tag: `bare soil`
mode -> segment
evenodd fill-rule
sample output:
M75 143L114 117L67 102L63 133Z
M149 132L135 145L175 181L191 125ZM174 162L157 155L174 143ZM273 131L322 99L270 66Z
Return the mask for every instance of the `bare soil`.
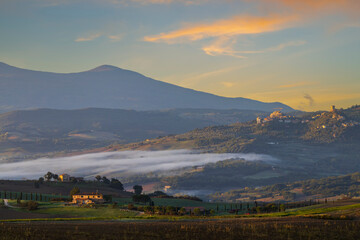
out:
M60 216L49 215L47 214L34 213L28 212L21 212L13 209L7 208L0 208L0 220L19 219L29 219L48 218L55 218Z

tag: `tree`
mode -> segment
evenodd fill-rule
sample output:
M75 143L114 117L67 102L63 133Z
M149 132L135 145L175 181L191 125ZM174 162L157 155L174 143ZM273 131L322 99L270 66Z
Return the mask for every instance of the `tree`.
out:
M285 205L283 204L281 204L280 207L280 211L284 212L286 209Z
M111 183L109 179L108 180L106 176L103 176L102 178L102 182L106 184L110 184Z
M179 214L181 215L185 215L187 212L185 208L183 206L181 209L180 207Z
M103 195L104 200L107 202L112 202L112 195Z
M70 177L70 181L73 183L77 183L78 181L76 177Z
M201 214L201 210L199 208L195 208L194 211L194 215L196 216L200 216Z
M50 172L48 172L48 173L44 175L44 177L46 180L47 181L51 181L52 177L53 179L54 174Z
M140 185L136 185L134 186L133 187L134 191L136 195L140 195L142 193L143 189L144 188Z
M117 189L121 191L125 190L124 189L123 185L118 179L112 178L111 180L110 187Z
M42 178L41 176L38 180L39 183L42 184L43 184L44 180L43 176Z
M53 179L57 181L58 179L59 181L59 177L58 174L54 174L53 177Z
M169 215L175 215L176 211L176 208L172 206L167 206L166 209L166 214Z
M100 175L99 175L95 176L95 178L99 183L102 178Z
M78 187L74 187L70 192L71 199L72 198L74 194L75 195L79 193L80 193L80 189Z

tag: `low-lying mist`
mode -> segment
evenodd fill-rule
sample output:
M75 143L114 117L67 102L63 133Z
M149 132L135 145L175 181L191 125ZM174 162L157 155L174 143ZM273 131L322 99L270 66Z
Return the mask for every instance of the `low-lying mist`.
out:
M213 153L201 153L197 151L185 150L167 150L165 151L128 151L116 152L94 153L68 157L52 158L43 158L21 162L7 163L0 163L0 179L36 179L50 171L58 174L67 173L73 176L89 178L98 174L110 177L119 177L126 175L142 174L152 172L163 172L188 167L203 165L229 159L243 159L249 161L275 162L279 160L268 155L248 153L250 154L236 153L223 153L219 154Z

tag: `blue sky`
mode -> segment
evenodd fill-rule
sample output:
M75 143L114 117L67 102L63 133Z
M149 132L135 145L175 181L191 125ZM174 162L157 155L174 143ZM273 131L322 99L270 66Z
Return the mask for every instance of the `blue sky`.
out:
M360 102L360 1L354 0L252 0L226 0L222 1L206 0L71 0L1 0L0 5L0 61L19 67L52 72L76 72L90 69L99 65L109 64L139 72L152 78L190 88L230 97L245 97L269 102L280 101L297 109L308 110L328 109L329 105L334 104L340 107L347 107Z

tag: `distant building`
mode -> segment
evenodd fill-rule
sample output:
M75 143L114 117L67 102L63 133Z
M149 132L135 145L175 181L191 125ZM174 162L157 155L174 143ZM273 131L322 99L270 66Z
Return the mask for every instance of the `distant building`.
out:
M98 193L80 193L82 194L77 194L73 195L73 198L72 203L75 204L91 204L104 203L104 199L102 194Z
M71 176L67 174L61 174L59 177L60 181L63 182L69 182L71 177Z
M330 109L330 112L336 112L336 110L335 105L332 105Z
M261 124L262 123L262 119L259 117L257 117L256 122L257 120L257 124Z
M274 112L270 114L270 118L274 119L275 118L281 118L286 117L279 111L274 111Z

